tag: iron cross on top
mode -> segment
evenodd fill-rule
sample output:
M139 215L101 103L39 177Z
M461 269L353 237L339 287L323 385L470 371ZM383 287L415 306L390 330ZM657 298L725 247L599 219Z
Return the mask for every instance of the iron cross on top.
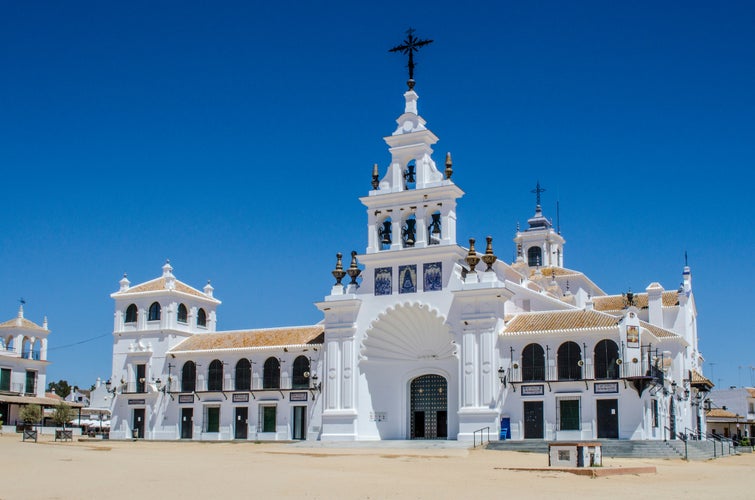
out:
M414 86L415 82L413 78L414 69L415 65L413 59L413 54L419 50L420 48L433 42L433 40L421 40L413 36L415 30L411 28L407 31L407 37L402 44L390 49L389 52L399 52L403 54L408 54L408 61L409 79L406 83L411 91Z

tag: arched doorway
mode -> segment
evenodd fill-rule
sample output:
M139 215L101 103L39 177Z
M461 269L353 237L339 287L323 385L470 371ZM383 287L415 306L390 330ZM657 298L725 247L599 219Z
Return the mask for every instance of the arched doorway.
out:
M448 433L447 380L440 375L428 374L416 378L411 382L410 393L410 439L447 439Z

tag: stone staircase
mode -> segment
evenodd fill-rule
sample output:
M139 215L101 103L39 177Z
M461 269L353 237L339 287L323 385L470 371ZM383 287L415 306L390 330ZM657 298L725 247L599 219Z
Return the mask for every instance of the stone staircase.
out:
M619 458L647 458L670 459L683 459L685 455L684 440L654 441L610 440L599 440L602 445L602 453L604 457ZM735 453L733 449L729 449L728 445L724 444L722 454L722 447L720 442L710 440L700 441L689 440L687 444L687 459L692 460L705 460L727 456ZM538 453L548 453L548 443L540 440L510 441L495 441L488 444L486 449ZM714 443L716 448L714 453Z

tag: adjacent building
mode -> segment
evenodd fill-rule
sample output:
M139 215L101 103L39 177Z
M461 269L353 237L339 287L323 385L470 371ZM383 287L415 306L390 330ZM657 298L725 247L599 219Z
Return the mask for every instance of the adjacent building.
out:
M41 326L25 318L22 304L16 317L0 324L0 421L7 425L12 425L18 422L20 409L26 404L38 404L44 407L55 406L59 401L45 396L47 357L47 348L49 331L46 317Z

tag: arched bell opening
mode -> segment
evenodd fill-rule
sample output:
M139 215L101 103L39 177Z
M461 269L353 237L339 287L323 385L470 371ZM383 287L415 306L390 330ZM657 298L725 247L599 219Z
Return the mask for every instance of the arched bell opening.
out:
M410 382L410 439L448 439L448 382L442 375L428 374L417 377Z
M442 236L442 232L441 211L436 211L431 214L431 219L430 223L428 227L428 245L439 244L441 240Z
M408 162L404 171L404 188L408 190L411 189L415 189L416 185L416 162L413 158L412 160Z
M383 219L377 227L378 235L379 246L380 250L385 250L390 249L392 242L392 221L390 217L386 217L388 218Z
M403 248L412 247L415 245L417 236L416 231L416 215L412 213L403 221L402 228L402 244Z
M528 264L529 267L538 267L542 266L542 248L535 246L529 248L527 252Z

